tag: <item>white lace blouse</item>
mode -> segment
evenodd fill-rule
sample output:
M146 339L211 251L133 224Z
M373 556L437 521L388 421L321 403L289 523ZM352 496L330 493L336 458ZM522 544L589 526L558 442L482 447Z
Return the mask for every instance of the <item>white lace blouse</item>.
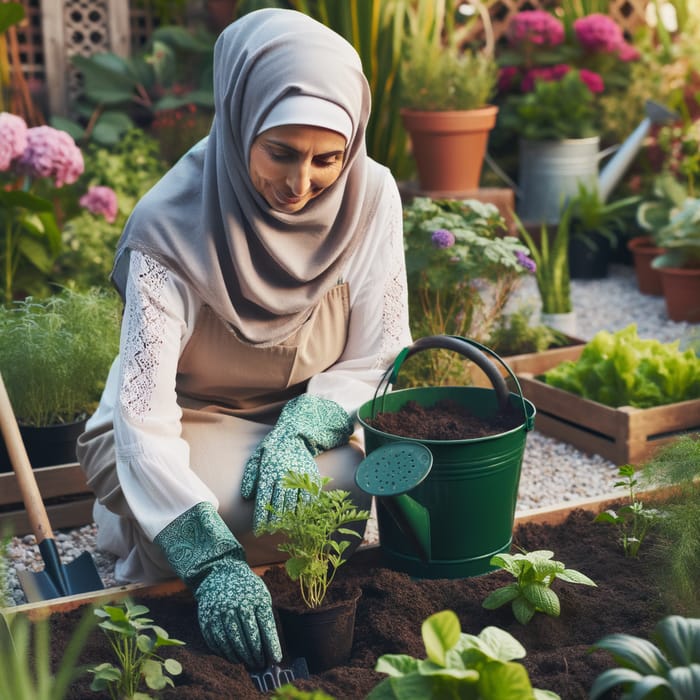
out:
M175 390L179 358L193 332L201 302L180 278L143 253L131 252L119 355L112 367L100 405L88 424L89 429L113 423L118 479L136 519L151 538L183 512L201 501L217 502L212 493L189 465L189 447L181 437L181 411ZM387 170L376 218L363 241L348 262L343 278L348 283L350 294L350 323L345 351L333 366L309 379L307 392L339 402L350 414L371 397L384 370L402 348L411 342L408 323L407 290L403 245L401 198L393 178Z

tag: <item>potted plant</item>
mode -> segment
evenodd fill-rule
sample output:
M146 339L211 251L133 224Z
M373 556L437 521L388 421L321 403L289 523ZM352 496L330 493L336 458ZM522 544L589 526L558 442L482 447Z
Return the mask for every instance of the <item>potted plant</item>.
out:
M97 405L111 364L118 352L121 302L114 291L96 288L86 292L77 292L66 289L45 300L37 300L30 297L10 307L0 307L0 370L32 464L36 467L75 462L75 441L83 429L85 420ZM10 471L8 460L4 471Z
M700 322L700 198L688 198L671 217L668 223L658 231L657 239L659 246L667 250L652 260L652 267L659 270L661 275L663 293L669 318L675 321Z
M413 156L416 162L420 189L436 196L456 196L478 187L489 133L495 125L498 108L488 102L495 92L498 70L491 46L478 51L462 47L459 33L455 27L456 3L452 0L444 0L429 10L435 14L428 17L415 17L416 27L407 36L403 51L404 60L400 71L401 89L400 93L401 115L404 125L410 136Z
M283 566L290 580L298 582L297 595L274 598L286 651L290 658L305 657L309 671L316 672L330 668L346 660L351 653L356 607L362 590L349 591L347 596L332 600L327 597L329 588L334 581L338 569L347 559L352 538L361 539L361 535L352 527L369 518L369 512L355 508L349 497L349 492L338 489L323 489L332 480L328 477L316 479L309 475L291 472L285 476L283 484L286 488L297 489L303 494L294 511L270 508L272 519L260 529L258 534L281 534L285 537L278 545L278 550L290 556Z

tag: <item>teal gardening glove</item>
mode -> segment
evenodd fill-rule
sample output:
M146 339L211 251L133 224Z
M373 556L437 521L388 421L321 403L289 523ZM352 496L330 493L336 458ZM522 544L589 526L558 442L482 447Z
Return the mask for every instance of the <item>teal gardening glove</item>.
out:
M162 549L175 573L192 589L198 606L199 626L206 642L212 651L235 662L241 662L252 668L262 668L268 663L281 661L282 654L274 619L270 594L261 579L248 567L243 549L210 503L202 502L185 512L164 528L153 541Z
M308 394L302 394L288 402L284 407L274 428L260 443L245 465L242 481L241 494L244 499L248 500L255 496L254 521L254 531L258 530L261 525L270 521L271 515L267 507L269 505L278 512L294 510L300 497L299 489L283 489L281 479L291 470L301 473L307 473L318 478L319 474L314 458L324 451L347 444L353 431L353 421L346 411L336 402Z

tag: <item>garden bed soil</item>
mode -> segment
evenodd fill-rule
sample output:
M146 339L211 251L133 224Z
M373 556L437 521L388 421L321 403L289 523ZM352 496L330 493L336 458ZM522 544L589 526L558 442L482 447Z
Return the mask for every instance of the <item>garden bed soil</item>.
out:
M647 638L656 622L669 613L685 614L683 610L671 609L655 576L662 568L659 545L651 536L646 540L639 559L625 558L612 526L593 522L594 512L576 508L562 524L552 525L532 522L519 525L514 532L514 546L527 550L548 549L565 565L588 575L597 583L597 588L555 581L552 587L561 600L561 617L554 618L538 613L526 627L516 622L508 606L489 612L481 604L491 591L514 581L509 574L499 571L468 579L417 580L382 566L380 548L360 549L337 574L338 589L358 584L362 589L351 658L348 663L295 683L301 690L321 689L337 699L362 700L385 676L372 670L380 654L403 653L422 658L426 657L420 633L421 622L435 612L450 608L458 614L463 631L478 634L484 627L495 625L508 631L522 643L528 653L523 662L535 687L556 691L563 700L585 700L594 679L605 669L614 665L607 652L591 651L591 645L608 633L623 632ZM149 607L151 617L174 637L186 641L186 646L164 650L182 663L184 673L175 679L176 687L163 692L162 697L183 700L262 698L241 664L233 664L208 652L199 632L195 605L186 590L169 597L141 599ZM82 612L76 610L51 616L55 654L59 656ZM81 656L85 663L113 661L103 633L96 629ZM278 566L263 574L274 597L279 585L289 585ZM96 697L88 688L88 678L77 681L67 696L73 700Z

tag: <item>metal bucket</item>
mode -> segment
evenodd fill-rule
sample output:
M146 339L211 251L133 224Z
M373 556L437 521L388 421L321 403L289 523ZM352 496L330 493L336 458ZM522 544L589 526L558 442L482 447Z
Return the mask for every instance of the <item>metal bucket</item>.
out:
M559 221L561 209L567 199L577 194L579 182L591 189L598 187L599 173L599 161L602 155L599 151L599 136L586 138L543 141L519 140L519 172L517 214L526 223L541 223L554 224Z
M510 550L522 461L527 433L534 428L535 406L523 397L517 380L510 369L493 351L474 341L454 336L430 336L420 339L402 351L384 377L373 400L365 403L358 411L358 418L364 430L367 455L392 443L418 442L432 453L432 466L420 482L400 496L405 502L377 497L377 511L380 546L387 566L420 578L461 578L483 574L494 569L489 563L492 555ZM414 440L379 431L367 423L380 411L397 411L409 400L427 407L446 397L458 402L480 417L493 416L507 405L522 412L523 423L507 432L481 438L457 440ZM454 350L475 362L487 375L495 388L459 387L430 387L405 389L387 393L387 387L396 380L400 366L406 358L418 351L438 347ZM486 355L491 355L504 366L517 388L517 393L510 392L498 368ZM403 522L395 517L396 505L403 508ZM406 533L407 524L420 531ZM425 551L421 552L415 542L423 542ZM383 383L384 394L377 396ZM425 517L413 517L417 512Z

